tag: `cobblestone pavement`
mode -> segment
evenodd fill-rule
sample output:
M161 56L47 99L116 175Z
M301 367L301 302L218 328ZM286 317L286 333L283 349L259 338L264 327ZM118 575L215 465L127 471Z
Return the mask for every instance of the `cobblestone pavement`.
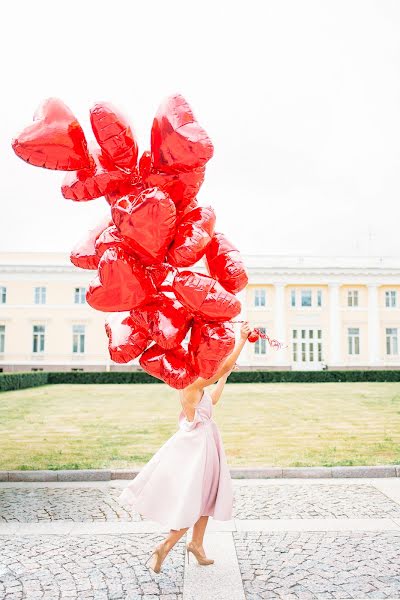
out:
M127 510L116 500L126 482L77 484L37 483L14 484L7 482L0 484L0 600L184 600L263 600L270 597L288 600L320 600L328 598L352 598L358 600L373 598L400 600L400 480L390 480L312 481L234 481L234 519L227 523L211 520L205 539L205 548L208 555L216 559L213 565L200 567L193 556L189 564L185 563L184 545L192 535L183 536L164 562L161 573L157 575L145 565L153 548L166 534L136 513Z
M241 519L350 518L400 518L400 506L371 485L359 484L337 485L317 484L309 485L305 484L291 485L280 484L267 486L250 486L242 485L234 487L234 518ZM46 487L43 483L43 487L0 488L0 522L35 522L58 521L88 522L139 521L144 519L137 513L126 509L116 500L122 489L110 487L105 489L86 487L61 488Z
M44 487L28 488L0 488L0 522L29 522L56 521L60 520L77 522L116 521L140 521L142 517L137 513L128 511L118 502L117 497L121 493L121 489L110 487L105 489L85 487L62 488Z
M161 574L156 574L144 565L153 547L162 540L162 536L154 534L120 536L108 535L67 537L63 536L28 536L2 539L0 571L0 598L6 600L29 599L54 600L63 598L105 600L119 599L134 600L182 600L183 588L184 549L182 540L178 542L166 559Z
M307 532L261 533L257 532L233 533L242 579L247 600L259 600L267 598L300 599L359 598L400 598L400 531L398 532Z
M242 519L273 519L316 518L382 518L393 517L400 518L400 505L386 497L382 492L370 485L356 483L347 485L303 484L294 485L248 486L243 485L235 489L235 518Z

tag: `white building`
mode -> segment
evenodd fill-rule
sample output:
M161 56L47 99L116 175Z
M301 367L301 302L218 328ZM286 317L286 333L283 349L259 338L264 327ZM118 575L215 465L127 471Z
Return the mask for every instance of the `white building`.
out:
M400 367L399 344L400 312L400 257L343 257L269 255L265 256L243 256L249 272L249 286L239 294L242 304L242 319L247 319L252 326L263 328L266 333L287 345L286 349L274 350L265 339L246 346L238 362L242 367L276 369L334 369L375 369ZM75 369L84 370L127 369L135 365L137 361L126 366L113 363L109 358L104 323L106 314L95 310L85 302L87 284L94 278L95 272L78 269L70 263L68 253L44 253L2 252L0 256L0 369L5 371L38 369L51 370Z

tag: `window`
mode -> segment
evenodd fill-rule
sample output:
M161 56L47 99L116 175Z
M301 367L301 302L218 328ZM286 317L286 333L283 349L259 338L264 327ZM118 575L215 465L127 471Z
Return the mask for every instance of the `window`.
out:
M33 347L32 351L35 353L40 353L44 352L45 336L45 326L43 325L33 325Z
M0 286L0 304L5 304L6 302L7 288L4 286Z
M397 355L398 353L398 329L396 328L386 328L386 353L389 355Z
M77 304L85 304L86 302L86 288L84 287L76 287L74 293L74 303Z
M257 341L255 342L254 347L254 353L258 355L265 355L266 353L266 346L267 340L260 337L259 337ZM264 327L258 327L259 331L264 334L266 333L266 328Z
M296 306L296 291L297 290L293 289L291 291L291 306L294 307Z
M348 290L348 306L350 307L354 307L358 306L358 299L359 301L358 294L358 290Z
M265 307L266 305L266 290L262 288L258 289L255 289L254 301L254 305L257 307Z
M73 334L72 353L84 353L85 349L85 325L81 324L73 324Z
M320 290L317 290L317 306L320 307L322 306L322 290L318 289Z
M322 355L322 329L315 330L313 329L292 329L292 356L293 362L320 362L323 360Z
M46 288L44 287L35 287L34 290L34 303L37 304L45 304L46 302Z
M305 290L301 290L301 306L304 307L306 306L309 307L312 305L312 294L311 289L307 289Z
M5 325L3 324L1 325L0 326L0 353L4 353L5 351Z
M397 305L397 294L396 290L387 290L389 291L385 291L385 306L390 308L398 306Z
M359 328L348 328L348 353L351 355L359 355L360 353L360 337Z

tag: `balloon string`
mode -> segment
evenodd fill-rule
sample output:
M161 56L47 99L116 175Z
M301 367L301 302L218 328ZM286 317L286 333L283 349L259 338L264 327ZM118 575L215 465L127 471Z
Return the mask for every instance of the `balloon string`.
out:
M259 328L255 328L252 330L258 334L260 338L265 339L266 339L271 346L275 349L281 349L286 348L289 346L287 345L283 346L283 343L275 339L271 339L266 333L261 332ZM237 320L233 321L229 321L232 323L243 323L246 321L242 320Z

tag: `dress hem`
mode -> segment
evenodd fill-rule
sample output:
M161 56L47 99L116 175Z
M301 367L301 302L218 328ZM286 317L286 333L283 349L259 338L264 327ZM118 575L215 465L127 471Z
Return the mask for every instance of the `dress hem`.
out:
M127 488L126 487L117 499L121 506L129 507L135 510L140 516L150 520L157 523L166 528L172 530L177 531L181 529L193 527L197 521L201 516L207 516L219 521L228 521L233 519L232 516L228 518L215 519L214 514L199 515L193 523L189 525L182 525L178 527L171 526L170 524L161 521L153 517L148 513L142 511L146 509L138 509L136 506L138 502L138 497L133 494L132 491Z

